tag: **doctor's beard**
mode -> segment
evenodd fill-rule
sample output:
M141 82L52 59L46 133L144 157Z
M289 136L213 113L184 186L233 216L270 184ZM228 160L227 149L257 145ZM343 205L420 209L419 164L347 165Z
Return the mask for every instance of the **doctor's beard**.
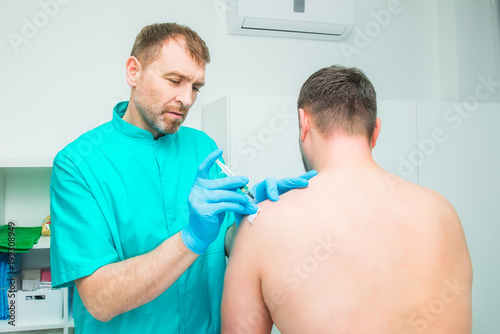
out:
M161 112L157 112L153 111L149 108L144 108L138 106L139 111L152 128L162 135L173 134L177 132L187 116L189 109L190 108L167 105ZM182 115L180 116L175 116L170 113L177 113Z

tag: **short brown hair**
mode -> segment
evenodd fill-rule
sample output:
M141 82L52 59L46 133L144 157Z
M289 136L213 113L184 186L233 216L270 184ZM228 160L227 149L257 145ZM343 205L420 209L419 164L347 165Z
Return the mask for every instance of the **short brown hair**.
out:
M179 42L184 42L184 46L190 56L193 57L198 64L203 65L210 63L209 51L205 43L196 32L186 26L180 25L176 23L156 23L144 27L137 36L130 55L136 57L141 63L145 67L156 60L164 43L169 39L173 39Z
M314 124L320 133L324 135L330 135L339 130L348 135L365 135L371 140L376 124L377 110L375 89L364 73L356 68L347 68L335 65L320 70L311 75L302 86L297 103L298 108L307 109L311 116Z

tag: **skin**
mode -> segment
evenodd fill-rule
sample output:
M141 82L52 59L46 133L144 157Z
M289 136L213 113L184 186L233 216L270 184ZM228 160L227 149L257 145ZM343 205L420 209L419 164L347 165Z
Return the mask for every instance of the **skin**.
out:
M199 89L204 85L205 65L197 63L185 50L182 41L169 40L163 46L157 59L144 68L136 57L129 57L126 64L127 81L132 88L129 106L123 118L126 121L140 128L150 131L156 139L168 133L175 133L186 117L190 108L196 99ZM103 266L90 275L74 281L86 308L96 319L106 322L118 315L148 303L166 290L185 272L198 256L187 248L183 243L179 232L148 253L116 263Z
M261 204L261 211L251 226L246 220L240 224L226 273L222 306L222 333L270 333L273 321L282 333L456 333L471 333L472 323L471 299L472 279L472 267L461 223L455 211L448 201L437 193L406 181L385 171L374 162L371 154L381 127L379 119L373 138L347 136L340 132L325 137L317 131L308 113L301 109L299 113L301 128L300 140L305 163L319 172L307 188L292 191L284 195L275 203L266 202Z

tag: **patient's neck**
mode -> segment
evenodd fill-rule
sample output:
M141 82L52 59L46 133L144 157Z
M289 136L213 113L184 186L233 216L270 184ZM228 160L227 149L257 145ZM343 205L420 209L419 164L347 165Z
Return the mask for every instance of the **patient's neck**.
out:
M372 156L372 150L366 137L353 137L342 135L337 135L333 137L325 139L315 152L316 157L314 164L314 168L319 172L323 172L345 170L356 170L368 168L372 168L377 166Z

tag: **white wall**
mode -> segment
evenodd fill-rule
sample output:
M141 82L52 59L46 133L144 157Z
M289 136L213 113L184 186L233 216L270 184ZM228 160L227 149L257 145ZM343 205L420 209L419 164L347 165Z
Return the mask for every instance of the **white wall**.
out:
M494 76L497 82L500 78L499 74L500 60L499 46L500 40L500 27L498 24L499 12L499 7L498 0L460 0L456 2L456 26L457 42L459 95L462 100L473 93L478 81L479 76L485 77ZM497 92L484 102L498 102L500 98L500 88Z
M372 80L381 99L404 100L441 100L442 86L457 85L457 75L441 77L440 67L437 0L400 0L397 6L397 14L382 15L395 0L357 0L356 29L341 43L330 42L226 35L225 10L232 10L231 6L226 7L225 0L145 1L50 0L28 1L0 0L0 62L3 66L0 84L2 95L0 102L0 159L12 158L25 159L53 157L56 152L79 134L109 119L114 102L127 98L129 91L124 75L124 65L136 35L142 26L154 22L175 21L192 27L205 39L211 51L212 60L207 69L207 83L185 124L201 129L201 106L225 95L269 95L292 96L297 94L303 81L315 70L335 63L362 68ZM475 60L465 57L461 69ZM25 27L38 23L37 32ZM485 63L491 62L491 57L484 56ZM483 24L476 29L488 29ZM466 82L469 75L460 80Z
M500 7L497 0L439 0L437 4L439 65L441 86L441 100L448 101L463 100L473 94L478 82L478 77L487 78L491 76L497 82L499 78L500 58L500 28L499 21ZM483 102L500 102L500 90L498 90Z

